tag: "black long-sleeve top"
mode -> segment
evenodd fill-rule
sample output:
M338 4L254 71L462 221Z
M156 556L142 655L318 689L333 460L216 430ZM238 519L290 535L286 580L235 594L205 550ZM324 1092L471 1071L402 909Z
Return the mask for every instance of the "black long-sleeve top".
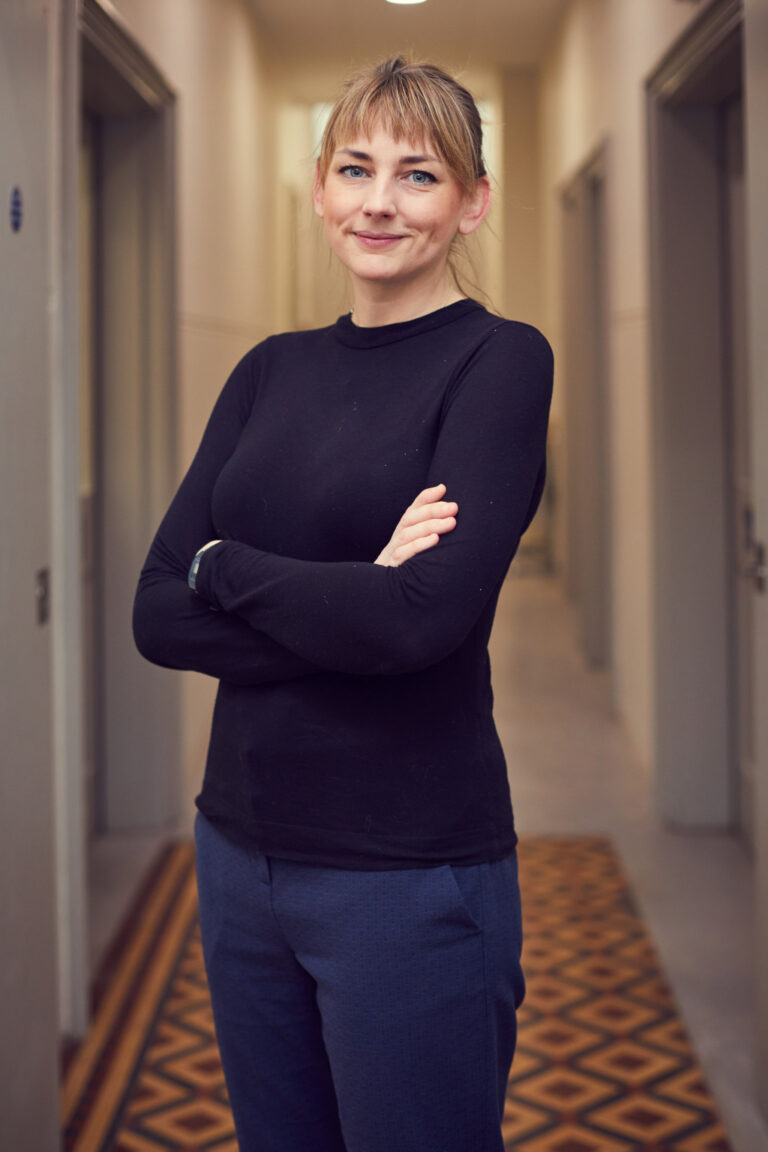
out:
M383 869L499 859L516 846L505 761L494 725L487 644L502 580L542 495L553 362L549 345L537 329L492 315L474 301L463 300L415 320L373 328L356 327L347 315L328 328L271 337L248 352L234 369L217 401L196 456L155 537L139 581L134 610L134 633L139 650L155 664L204 672L220 679L199 809L228 836L266 854L346 868ZM436 544L395 568L374 564L405 509L423 488L439 483L458 505L457 525ZM203 554L194 594L186 582L191 559L204 542L224 540Z

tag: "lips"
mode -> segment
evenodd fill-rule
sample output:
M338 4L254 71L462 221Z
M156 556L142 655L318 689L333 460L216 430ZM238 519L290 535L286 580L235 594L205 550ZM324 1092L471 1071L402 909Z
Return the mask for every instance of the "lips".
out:
M370 249L384 249L392 246L405 237L400 234L379 233L367 231L357 231L353 233L363 247Z

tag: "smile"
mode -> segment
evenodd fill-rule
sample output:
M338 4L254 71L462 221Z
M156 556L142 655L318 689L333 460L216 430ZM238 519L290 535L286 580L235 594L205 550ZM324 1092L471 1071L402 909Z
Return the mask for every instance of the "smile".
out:
M402 235L367 232L354 232L356 239L366 248L374 250L383 249L393 246L400 240L404 238Z

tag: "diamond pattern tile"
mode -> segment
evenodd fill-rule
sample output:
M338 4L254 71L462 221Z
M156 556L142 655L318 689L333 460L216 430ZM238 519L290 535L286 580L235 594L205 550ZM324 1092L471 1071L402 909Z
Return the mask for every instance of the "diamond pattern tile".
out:
M732 1152L658 961L610 842L600 837L540 837L521 842L519 852L526 938L524 956L528 992L519 1015L518 1050L508 1088L502 1129L507 1152ZM94 1033L67 1062L63 1109L64 1152L238 1152L215 1037L197 923L192 846L183 842L166 855L167 884L159 874L151 889L165 893L154 913L158 926L127 976L122 972L123 999L103 995L111 1016L94 1020ZM98 987L110 989L109 973L101 973ZM141 928L141 909L131 914Z
M714 1125L674 1144L670 1152L730 1152L730 1145L722 1128L718 1125Z
M517 1148L520 1141L534 1132L546 1129L549 1125L549 1115L547 1110L533 1107L517 1099L506 1101L502 1127L505 1143L508 1148Z
M232 1119L228 1108L217 1101L202 1099L171 1107L144 1119L143 1124L151 1133L159 1135L168 1143L179 1146L185 1150L207 1148L211 1147L213 1141L220 1140L224 1137L231 1138L233 1132Z
M204 1039L211 1040L215 1039L215 1029L212 1010L206 987L205 992L205 1001L191 1008L183 1008L179 1013L179 1019L186 1029L194 1030Z
M186 1052L200 1045L200 1037L196 1032L192 1033L189 1029L179 1027L169 1019L165 1019L159 1022L156 1032L150 1037L149 1048L147 1056L149 1065L156 1066L165 1060Z
M598 1131L579 1124L563 1123L541 1135L513 1146L521 1152L634 1152L636 1146L607 1133Z
M590 1113L589 1118L593 1123L643 1144L658 1145L673 1138L684 1134L689 1130L701 1125L702 1115L696 1111L677 1106L649 1092L631 1095Z
M695 1066L675 1075L669 1077L656 1085L656 1091L658 1095L671 1100L694 1107L705 1108L709 1107L709 1094L707 1086L699 1068Z
M546 1017L524 1028L525 1045L530 1045L535 1052L548 1054L547 1064L552 1061L564 1062L602 1043L603 1039L602 1033L576 1024L568 1020ZM521 1038L515 1060L515 1075L519 1076L520 1062L520 1053L523 1047Z
M667 1050L673 1050L683 1057L694 1058L689 1038L679 1018L675 1016L671 1018L665 1018L658 1023L644 1028L639 1034L640 1038L647 1044Z
M515 1070L517 1079L521 1079L548 1066L549 1061L542 1055L538 1055L518 1045L515 1056Z
M634 1033L658 1019L658 1010L650 1006L616 994L602 994L597 992L592 997L573 1008L569 1015L580 1023L600 1029L616 1037L621 1037Z
M519 1024L518 1049L526 1063L513 1065L506 1107L526 1103L548 1113L548 1122L534 1130L523 1129L513 1140L504 1132L508 1152L731 1152L655 952L611 844L603 838L564 838L524 841L519 849L526 935L525 967L531 953L533 974ZM557 893L555 902L549 900L550 889Z
M607 991L613 991L626 988L637 981L637 967L614 957L609 958L593 955L568 964L566 968L569 978L578 983L586 985L590 989L597 989Z
M616 1086L605 1079L591 1076L580 1072L571 1067L553 1067L518 1084L513 1099L525 1101L569 1116L580 1112L598 1103L616 1095Z
M558 1012L584 999L589 993L589 989L565 977L561 974L544 973L540 974L535 973L526 977L527 991L532 1001L540 1010L544 1008L548 1013Z
M161 1076L150 1070L143 1070L138 1077L126 1107L127 1114L137 1116L188 1100L190 1095L188 1089Z
M581 1057L577 1062L578 1067L614 1080L618 1083L633 1089L645 1085L679 1068L680 1062L678 1057L649 1048L630 1039L625 1039L603 1046L597 1051Z
M164 1152L165 1145L149 1139L134 1132L127 1131L121 1133L117 1138L116 1142L111 1146L110 1152Z
M548 972L571 960L577 959L579 955L577 948L557 945L550 939L550 935L541 932L537 938L533 940L527 939L524 946L524 959L526 971L529 975L535 972Z
M224 1078L222 1066L217 1050L207 1043L198 1053L189 1055L165 1062L162 1067L163 1073L204 1093L211 1094L224 1085Z

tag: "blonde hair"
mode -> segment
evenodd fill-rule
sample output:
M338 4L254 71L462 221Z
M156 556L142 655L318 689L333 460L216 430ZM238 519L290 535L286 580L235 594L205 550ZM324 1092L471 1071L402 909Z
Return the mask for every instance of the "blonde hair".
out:
M482 152L482 122L475 102L469 91L441 68L433 64L410 62L398 56L383 61L351 78L332 110L322 138L318 162L318 172L321 183L325 180L334 151L357 136L370 137L376 125L380 124L395 140L404 140L422 145L429 139L464 191L470 195L475 189L477 180L486 175Z

